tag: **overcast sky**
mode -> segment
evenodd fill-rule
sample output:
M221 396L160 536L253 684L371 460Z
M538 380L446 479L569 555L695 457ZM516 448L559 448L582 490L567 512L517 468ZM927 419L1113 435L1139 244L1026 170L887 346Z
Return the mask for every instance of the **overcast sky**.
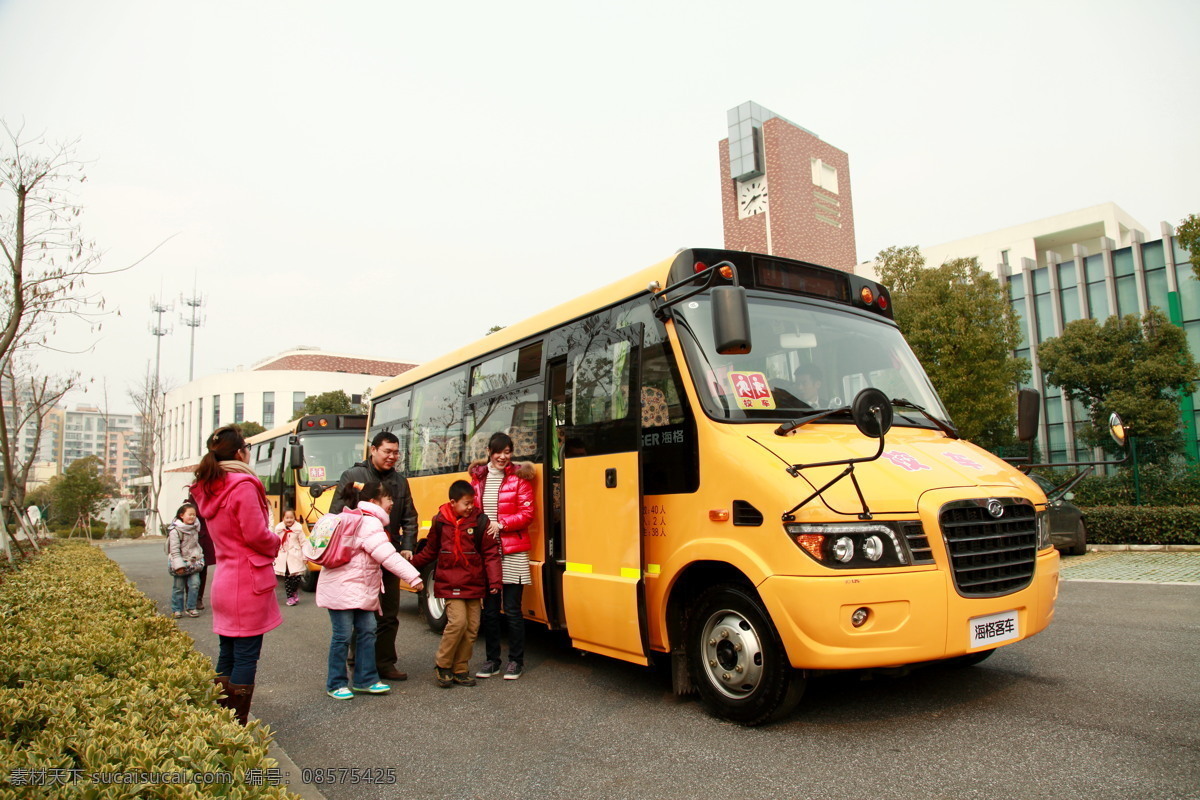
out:
M79 142L87 167L84 232L104 249L108 268L130 263L167 242L130 272L91 281L119 311L86 356L44 356L47 371L79 370L92 387L71 401L101 404L104 383L114 412L155 355L149 304L155 295L175 304L162 345L162 373L169 386L187 382L189 329L179 321L182 294L202 293L206 323L196 331L196 376L235 369L298 345L409 362L424 360L692 246L722 246L718 141L726 136L726 110L752 99L849 153L859 261L892 244L932 245L1112 200L1153 231L1200 209L1200 106L1194 99L1200 68L1200 4L1190 0L1039 2L593 2L131 2L124 0L0 0L0 115L9 125ZM57 345L85 349L93 340L78 326L62 329Z

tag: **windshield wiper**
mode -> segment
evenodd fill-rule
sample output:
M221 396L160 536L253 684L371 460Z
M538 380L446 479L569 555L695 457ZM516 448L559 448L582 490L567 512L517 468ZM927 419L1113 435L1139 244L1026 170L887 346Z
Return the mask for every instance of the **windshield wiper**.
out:
M824 410L789 421L778 426L774 432L777 435L782 436L786 435L795 429L809 423L837 414L849 414L851 410L849 406L845 406L837 408Z
M946 434L952 438L956 439L961 438L956 430L951 426L932 415L924 408L904 398L891 398L891 404L896 407L910 408L919 412Z

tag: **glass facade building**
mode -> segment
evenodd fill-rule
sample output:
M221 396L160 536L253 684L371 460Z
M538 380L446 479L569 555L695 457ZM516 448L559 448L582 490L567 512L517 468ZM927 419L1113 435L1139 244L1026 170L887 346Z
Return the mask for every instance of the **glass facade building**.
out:
M1038 443L1048 462L1065 462L1091 459L1094 454L1075 437L1076 426L1087 421L1086 410L1078 403L1069 402L1058 387L1046 383L1037 360L1036 345L1061 334L1066 324L1087 317L1102 322L1112 315L1143 314L1155 306L1174 324L1184 329L1193 357L1200 353L1200 282L1193 274L1188 252L1178 244L1169 225L1163 224L1163 239L1147 242L1137 234L1129 245L1117 249L1111 239L1103 239L1098 253L1090 253L1076 244L1067 260L1051 258L1041 265L1025 257L1019 265L999 265L999 276L1006 283L1011 303L1021 323L1022 338L1015 355L1028 359L1032 366L1029 388L1038 389L1043 399ZM1180 415L1185 434L1186 456L1193 462L1200 460L1197 411L1200 406L1200 391L1181 398Z

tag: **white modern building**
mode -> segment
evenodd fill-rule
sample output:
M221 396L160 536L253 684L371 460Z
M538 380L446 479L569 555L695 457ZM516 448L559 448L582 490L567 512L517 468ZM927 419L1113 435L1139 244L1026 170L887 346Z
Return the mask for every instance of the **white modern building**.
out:
M302 407L307 396L340 390L350 396L353 402L360 402L369 388L416 365L325 352L312 348L296 348L265 359L248 368L202 377L167 393L165 400L164 472L194 466L205 451L206 437L222 425L253 421L269 429L287 421Z
M1095 254L1104 249L1122 248L1155 237L1149 230L1114 203L1103 204L985 233L938 245L919 247L928 267L936 267L951 259L976 257L981 268L999 276L1002 265L1019 272L1027 259L1039 268L1071 259L1076 253ZM878 281L875 262L860 263L855 273Z

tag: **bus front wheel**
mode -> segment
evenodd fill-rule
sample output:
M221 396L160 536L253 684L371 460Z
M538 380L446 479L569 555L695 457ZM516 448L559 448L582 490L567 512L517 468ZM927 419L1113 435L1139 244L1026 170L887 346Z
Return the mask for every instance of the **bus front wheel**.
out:
M435 567L429 566L422 575L423 586L418 593L418 607L419 615L426 623L432 632L441 633L445 628L447 621L445 605L445 601L434 596Z
M302 579L301 588L307 592L314 592L316 591L320 570L308 569Z
M691 674L706 707L717 716L749 726L758 725L783 716L795 708L804 691L805 681L802 674L791 667L779 636L753 590L733 584L710 587L699 599L688 625L688 656Z

